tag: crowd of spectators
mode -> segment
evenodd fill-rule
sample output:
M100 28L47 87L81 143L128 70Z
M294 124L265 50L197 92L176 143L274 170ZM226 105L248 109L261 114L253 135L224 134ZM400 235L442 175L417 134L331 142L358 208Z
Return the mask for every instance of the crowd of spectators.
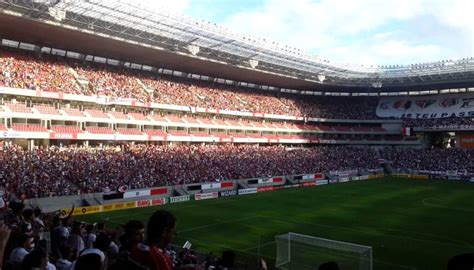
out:
M380 167L379 159L385 159L393 162L394 167L425 170L447 170L466 169L474 172L473 160L474 150L452 149L395 150L388 148L381 150L376 150L366 147L344 146L321 146L309 148L288 149L282 146L262 146L222 144L220 145L125 145L107 148L49 147L37 147L29 151L25 150L18 146L5 146L0 155L0 185L18 197L39 197L77 194L81 192L98 192L123 186L133 189L182 184L208 182L218 180L244 179L267 176L289 175L319 172L327 172L332 170L373 169Z
M227 179L242 179L258 177L320 172L339 169L377 168L377 159L369 148L362 148L347 146L319 147L289 150L280 146L261 147L250 145L224 145L176 145L172 146L144 145L126 145L121 148L113 148L38 147L30 151L25 150L17 146L6 146L0 154L0 184L17 196L38 197L78 194L78 192L99 192L106 188L113 189L124 185L132 189L220 180Z
M105 96L115 98L134 99L143 102L149 101L149 98L142 85L139 84L137 78L133 76L133 73L117 68L111 68L113 67L106 68L103 66L89 66L73 65L75 66L74 70L81 76L87 79L89 83L88 87L92 92L99 96Z
M0 211L2 219L0 223L0 269L12 270L109 270L168 270L177 269L200 270L216 270L233 269L236 264L236 256L232 250L223 251L221 259L211 255L204 256L186 248L182 248L171 244L176 233L177 221L173 214L165 210L158 210L152 214L146 226L140 220L130 220L126 223L111 227L104 222L89 224L74 219L71 215L74 210L74 205L70 213L62 213L58 211L53 213L44 213L38 208L29 208L21 201L12 200L6 202L2 200ZM262 264L258 269L267 269L266 265Z
M474 118L458 117L450 117L448 118L444 118L422 119L411 119L409 118L403 119L403 126L408 127L415 127L435 129L468 129L465 127L474 127Z
M76 87L74 76L68 71L67 65L63 62L53 57L34 58L26 54L0 51L0 86L25 89L49 91L50 92L61 92L77 94L81 94L81 90Z
M294 95L286 95L276 92L251 89L205 81L179 79L169 76L161 76L144 71L131 70L123 67L96 63L80 63L73 59L63 59L45 54L40 57L35 56L31 53L0 50L0 86L77 94L93 96L104 96L116 98L134 99L143 102L151 102L216 109L298 116L339 119L376 119L375 111L377 104L377 98L325 97L301 97ZM84 86L75 79L84 78L88 85Z
M173 245L174 239L178 234L178 220L171 212L161 209L157 210L150 216L146 225L142 221L131 219L124 224L108 223L106 219L98 223L84 223L71 216L75 209L74 204L69 213L60 211L49 213L43 213L40 208L29 208L21 201L11 200L6 202L0 199L0 268L7 270L143 270L171 270L175 269L200 270L218 270L247 269L264 270L271 269L263 259L259 258L253 262L249 259L245 262L240 262L235 252L231 250L225 250L219 258L210 253L206 255L201 254L189 249L189 245L180 246ZM449 260L447 270L470 269L474 266L473 253L457 255ZM340 269L337 262L332 261L321 263L317 269L322 270L336 270Z
M426 170L431 171L463 170L467 170L469 172L474 172L474 149L462 149L456 148L440 149L436 148L416 149L406 148L404 149L385 149L380 152L381 158L392 162L392 167L399 169Z
M336 119L376 119L376 110L378 99L371 97L323 97L291 95L268 91L262 91L217 83L197 80L179 79L173 76L159 75L144 71L134 70L112 65L95 63L80 63L76 60L62 58L45 54L36 57L30 52L23 52L0 49L0 86L87 95L92 96L104 96L114 98L134 99L143 102L151 102L225 110L298 116L305 117ZM423 119L404 119L404 125L408 127L431 127L451 125L473 125L473 118L455 118ZM87 79L89 85L83 86L76 82L75 72L79 78Z

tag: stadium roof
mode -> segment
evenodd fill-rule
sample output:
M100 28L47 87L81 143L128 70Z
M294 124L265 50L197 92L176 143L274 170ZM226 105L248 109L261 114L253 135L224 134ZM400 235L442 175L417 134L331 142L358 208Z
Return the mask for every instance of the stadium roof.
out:
M153 12L121 1L103 0L88 0L82 1L64 0L28 1L0 0L0 37L56 48L160 67L192 73L284 88L307 90L344 91L378 91L382 88L389 91L436 89L456 87L474 87L474 58L404 66L382 67L368 67L337 64L305 53L299 50L280 46L264 40L234 34L216 25L164 13Z

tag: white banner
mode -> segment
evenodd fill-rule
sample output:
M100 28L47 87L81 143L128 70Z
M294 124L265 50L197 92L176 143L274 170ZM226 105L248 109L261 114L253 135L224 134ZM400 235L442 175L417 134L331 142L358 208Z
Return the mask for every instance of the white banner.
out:
M330 173L328 174L332 175L337 176L349 177L355 175L357 175L358 171L356 170L336 170L328 172Z
M457 94L455 95L420 96L387 97L381 98L376 111L376 116L384 118L392 117L397 118L418 118L422 119L435 118L458 117L474 117L474 94Z
M315 179L315 175L313 174L311 175L304 175L302 176L302 180L311 180Z
M359 177L359 180L368 180L369 178L369 176L367 175L363 175Z
M329 183L329 181L327 180L319 180L315 181L315 182L317 186L321 185L325 185Z
M273 178L259 178L258 180L258 184L271 183L273 182Z
M169 200L170 198L170 203L172 203L185 202L190 200L190 195L184 195L182 196L170 197Z
M195 196L195 200L204 200L209 199L218 198L218 192L210 192L212 193L207 193L197 194L193 195Z
M141 190L129 191L124 193L123 198L128 198L139 197L150 196L151 194L151 190L149 189L147 190Z
M209 184L202 184L201 187L202 190L211 189L221 188L221 183L211 183Z
M343 177L339 178L339 180L340 183L344 182L348 182L349 181L349 177Z
M257 188L247 188L245 189L239 189L238 191L238 195L243 195L257 193Z

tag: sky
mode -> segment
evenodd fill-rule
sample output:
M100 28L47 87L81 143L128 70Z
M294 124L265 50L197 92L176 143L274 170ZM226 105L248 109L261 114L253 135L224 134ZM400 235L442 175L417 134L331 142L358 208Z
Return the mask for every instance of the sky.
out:
M223 26L236 33L251 35L294 47L334 62L365 65L365 66L409 64L474 57L474 0L266 0L133 0L150 9L164 9L173 13L211 22Z

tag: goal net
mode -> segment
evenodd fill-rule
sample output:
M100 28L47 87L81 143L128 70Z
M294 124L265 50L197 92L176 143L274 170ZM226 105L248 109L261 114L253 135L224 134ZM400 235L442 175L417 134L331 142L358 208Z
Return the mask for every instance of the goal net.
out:
M329 262L336 262L341 270L351 269L352 270L372 270L372 249L371 247L327 239L298 234L290 233L275 236L276 248L277 248L276 267L279 269L299 269L317 269L321 264Z

